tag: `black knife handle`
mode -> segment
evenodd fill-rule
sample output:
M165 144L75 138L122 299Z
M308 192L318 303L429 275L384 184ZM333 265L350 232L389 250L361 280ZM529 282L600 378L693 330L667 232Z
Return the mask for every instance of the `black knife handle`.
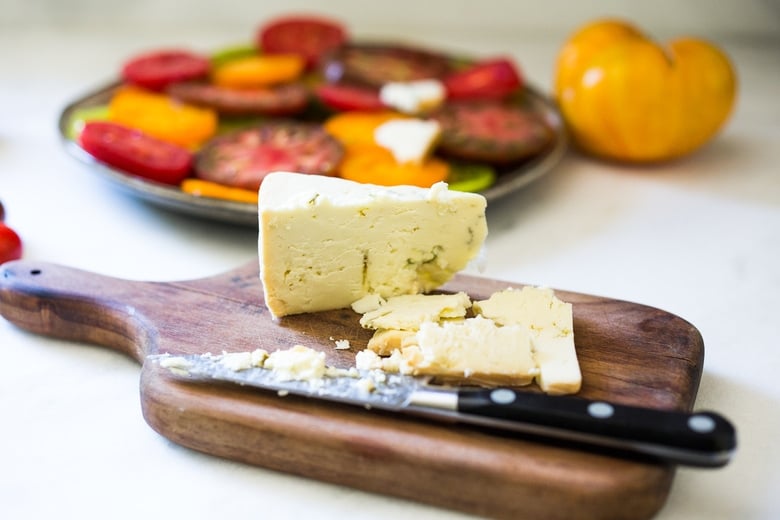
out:
M706 411L691 413L678 412L623 405L610 402L589 400L571 396L555 396L516 391L506 388L491 389L462 389L458 391L457 412L462 421L550 436L636 452L661 458L669 462L704 467L719 467L727 464L736 448L736 430L729 421L716 413Z

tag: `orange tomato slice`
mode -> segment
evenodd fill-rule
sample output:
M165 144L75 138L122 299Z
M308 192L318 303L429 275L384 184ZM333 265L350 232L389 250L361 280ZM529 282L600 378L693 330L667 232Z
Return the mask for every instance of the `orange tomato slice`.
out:
M394 111L350 111L340 113L329 118L324 124L325 131L338 140L346 147L376 145L374 138L374 130L387 121L408 117Z
M398 163L389 150L378 146L353 146L348 148L338 170L339 176L345 179L358 182L385 186L404 185L409 185L428 188L437 182L444 181L448 178L450 170L449 164L437 158L430 158L421 163Z
M191 149L195 148L216 133L218 117L214 110L181 103L166 95L152 92L135 87L121 87L110 100L108 111L109 120L141 131L156 138Z
M240 202L257 204L258 200L258 192L254 190L250 190L222 185L214 182L198 179L189 178L182 181L180 188L186 193L196 196L220 199Z
M264 87L294 81L300 77L305 67L305 60L300 56L293 54L276 54L253 56L232 60L216 68L212 73L212 82L218 86L241 89Z

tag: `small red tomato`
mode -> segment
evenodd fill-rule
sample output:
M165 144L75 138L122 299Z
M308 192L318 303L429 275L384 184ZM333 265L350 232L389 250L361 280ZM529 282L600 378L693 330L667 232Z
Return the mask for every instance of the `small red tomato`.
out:
M140 131L114 123L101 121L92 121L86 123L79 137L80 145L98 160L124 171L147 179L166 184L178 185L190 172L193 159L192 153L185 148L153 137Z
M121 70L124 81L153 90L161 90L171 83L202 78L207 76L210 70L210 62L208 58L188 51L178 50L161 50L139 55L126 62Z
M312 16L290 16L274 20L259 28L257 36L257 44L264 53L291 53L301 55L305 60L309 68L315 66L322 55L342 45L347 39L345 28L335 20Z
M16 260L22 257L22 243L20 238L15 231L4 224L0 224L0 264L13 260Z
M499 58L478 63L469 68L446 77L444 83L448 98L455 100L499 98L507 96L522 86L523 82L521 75L511 60L504 58Z
M378 93L375 89L364 87L330 84L319 85L314 91L322 103L332 109L342 111L358 110L371 111L383 110L387 108L382 102Z

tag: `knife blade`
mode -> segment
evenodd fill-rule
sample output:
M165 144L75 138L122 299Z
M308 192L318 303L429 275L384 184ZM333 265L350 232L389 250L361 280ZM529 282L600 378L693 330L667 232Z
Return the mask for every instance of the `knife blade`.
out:
M724 467L733 457L737 444L735 428L728 419L713 411L682 412L647 408L570 396L554 396L506 387L496 388L480 388L432 385L429 378L372 370L342 369L329 368L324 376L312 379L294 379L267 368L256 366L236 368L225 362L227 354L176 355L163 354L148 356L148 360L168 369L175 377L192 382L226 382L276 392L281 396L290 394L359 406L366 408L397 412L533 435L640 454L674 464L706 468Z

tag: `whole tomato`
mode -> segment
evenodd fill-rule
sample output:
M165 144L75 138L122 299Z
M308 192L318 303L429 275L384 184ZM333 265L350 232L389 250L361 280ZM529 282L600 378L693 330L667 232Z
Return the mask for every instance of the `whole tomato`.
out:
M5 211L1 201L0 204L0 264L9 261L21 258L22 254L22 245L20 237L10 228L4 224Z
M597 156L628 162L650 162L668 160L688 154L709 141L721 128L729 117L736 99L737 78L729 58L716 46L703 40L690 37L677 38L663 46L650 39L632 24L619 20L601 20L584 26L573 34L563 46L557 59L554 94L574 141L582 150Z

